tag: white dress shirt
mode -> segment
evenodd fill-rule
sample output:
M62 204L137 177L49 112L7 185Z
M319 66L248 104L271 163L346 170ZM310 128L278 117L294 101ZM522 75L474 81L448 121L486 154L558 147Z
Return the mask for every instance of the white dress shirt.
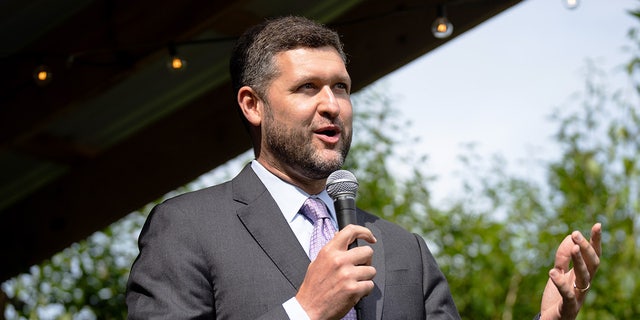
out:
M273 198L280 209L282 213L304 250L309 255L310 240L313 230L313 223L302 214L298 212L307 198L312 197L321 199L325 204L329 210L332 222L337 229L336 215L333 201L325 190L316 195L310 195L299 188L279 178L265 168L258 161L254 160L251 163L251 167ZM283 306L290 319L310 319L295 297L293 297L285 302Z
M310 240L313 229L313 223L303 215L298 212L307 198L312 197L321 199L325 204L329 210L332 222L337 229L336 215L333 201L325 190L316 195L310 195L299 188L282 180L270 172L254 159L251 164L251 167L265 186L277 204L286 220L290 226L304 250L309 255Z

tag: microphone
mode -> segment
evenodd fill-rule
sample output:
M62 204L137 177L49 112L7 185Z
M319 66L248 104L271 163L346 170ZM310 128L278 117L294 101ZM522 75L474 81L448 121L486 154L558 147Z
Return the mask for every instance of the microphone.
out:
M357 191L359 185L355 176L350 172L346 170L337 170L329 175L326 184L326 190L334 202L339 229L343 229L347 224L357 224L356 217L356 210L355 199Z
M350 172L346 170L337 170L329 175L326 182L326 191L333 200L336 213L339 230L343 229L346 225L351 224L357 225L355 199L357 191L359 185L355 176ZM356 319L363 319L361 306L359 301L354 307L356 311ZM355 240L348 248L351 249L358 246Z

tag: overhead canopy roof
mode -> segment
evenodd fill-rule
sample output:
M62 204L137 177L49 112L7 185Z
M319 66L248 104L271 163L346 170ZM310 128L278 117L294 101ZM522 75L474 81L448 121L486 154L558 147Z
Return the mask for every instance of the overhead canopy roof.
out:
M430 26L436 15L437 0L326 0L320 1L268 0L141 0L137 1L97 0L77 0L39 1L5 0L0 3L0 217L0 241L4 252L0 270L0 281L17 274L166 193L189 182L250 148L249 140L237 118L235 100L230 87L227 62L234 39L248 27L270 17L292 14L310 17L331 26L342 35L350 61L348 68L357 90L444 43L430 34ZM455 37L519 2L514 0L447 1L447 15L455 25ZM180 73L169 72L166 67L171 42L188 61L188 67ZM37 86L33 80L34 67L46 64L54 75L47 86Z

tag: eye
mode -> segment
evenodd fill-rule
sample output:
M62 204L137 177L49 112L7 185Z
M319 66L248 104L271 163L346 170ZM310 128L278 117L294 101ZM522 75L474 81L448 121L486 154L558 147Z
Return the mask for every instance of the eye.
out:
M342 90L347 93L349 93L349 88L348 84L344 83L340 82L342 83L337 83L335 86L336 89Z
M299 88L299 90L304 90L315 89L315 85L312 83L306 83L302 85Z

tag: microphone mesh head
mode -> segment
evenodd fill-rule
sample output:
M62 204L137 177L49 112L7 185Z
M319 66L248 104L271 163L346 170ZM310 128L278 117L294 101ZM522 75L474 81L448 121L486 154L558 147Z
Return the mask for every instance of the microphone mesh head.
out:
M335 199L340 196L347 196L355 198L357 191L359 185L355 176L350 172L346 170L338 170L330 174L330 175L327 179L326 185L326 189L331 198Z

